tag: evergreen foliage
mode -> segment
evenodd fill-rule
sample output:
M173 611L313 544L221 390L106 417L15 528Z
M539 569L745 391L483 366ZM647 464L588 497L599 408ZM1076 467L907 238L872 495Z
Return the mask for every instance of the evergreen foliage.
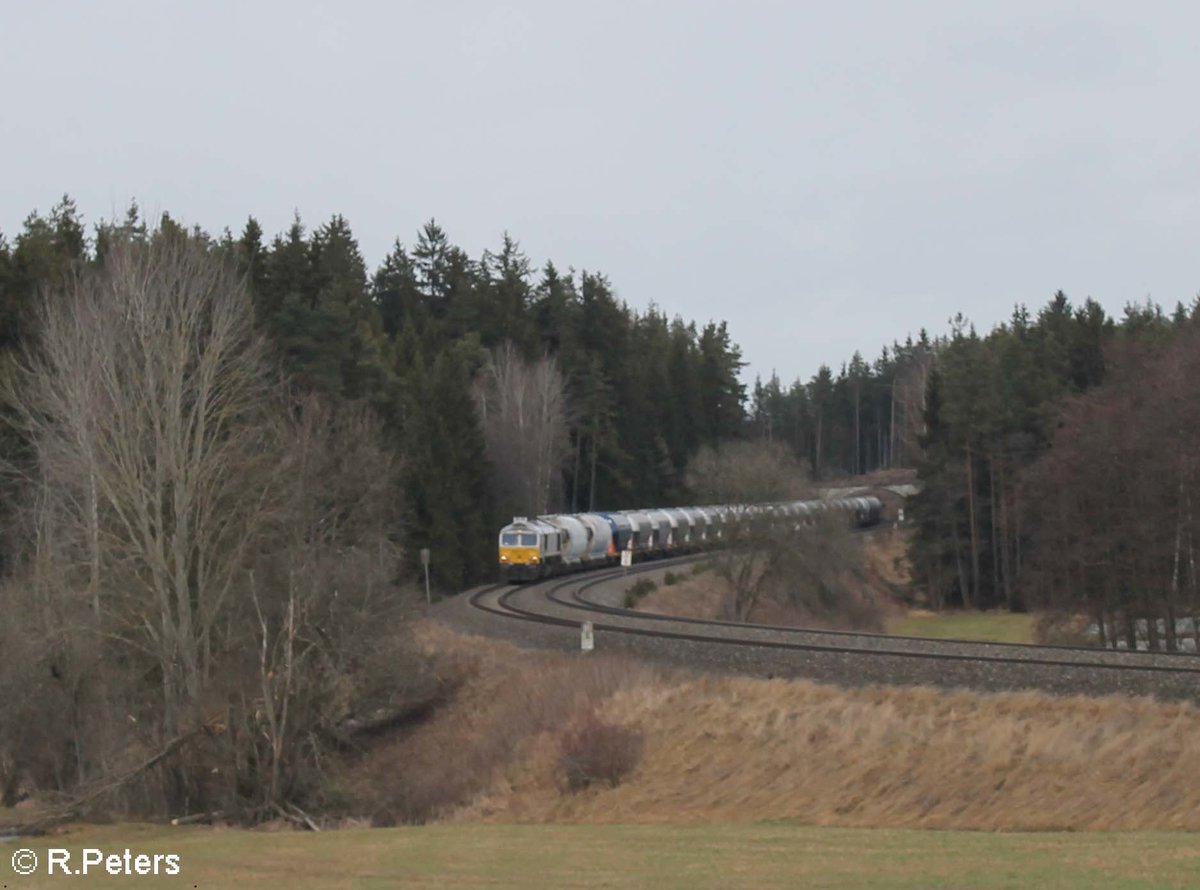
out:
M1197 309L1178 304L1169 315L1152 303L1130 305L1116 321L1091 299L1076 307L1059 291L1036 313L1018 305L1007 322L982 336L960 315L941 338L922 332L885 348L873 362L856 353L837 370L823 365L809 381L755 380L749 392L738 380L743 361L724 321L695 322L667 316L654 306L639 314L621 302L605 275L546 263L536 272L517 240L505 232L498 248L472 260L432 218L407 246L399 240L372 274L347 221L339 215L310 230L297 215L287 230L268 240L255 218L217 240L183 229L165 214L152 237L192 237L230 255L249 286L260 326L297 391L313 391L338 403L370 406L384 421L389 441L405 467L397 500L406 503L409 552L428 545L439 587L452 592L491 576L500 495L471 393L489 351L508 345L527 362L550 356L566 381L567 455L555 510L600 510L687 502L688 469L699 449L738 439L762 440L787 451L816 481L916 466L922 488L909 507L915 530L911 553L915 582L934 605L1023 608L1028 604L1022 574L1032 544L1021 477L1051 446L1064 402L1105 384L1112 350L1132 343L1165 350ZM69 196L45 214L32 213L16 236L0 239L0 384L47 289L103 258L116 238L150 238L136 204L121 221L96 224L90 238ZM0 431L0 456L20 454L21 438L7 427Z
M455 592L494 575L494 532L508 517L498 515L497 475L489 464L472 391L489 350L509 344L525 360L553 357L567 382L569 456L554 510L619 508L682 501L684 469L701 444L714 444L742 433L744 392L736 376L743 363L723 321L698 326L652 309L640 315L621 302L603 274L561 270L549 261L537 274L515 238L505 233L498 248L472 260L434 219L422 226L411 247L398 241L372 274L368 269L348 221L339 215L310 230L297 215L287 230L268 240L257 220L249 217L236 238L228 229L215 241L200 231L187 233L165 213L153 237L188 235L230 256L249 287L259 325L297 393L314 392L336 404L367 405L379 414L404 472L396 500L407 505L406 540L410 563L421 546L431 549L433 577L444 592ZM26 337L25 319L37 308L40 292L85 264L102 264L107 247L119 238L149 238L136 204L120 222L100 222L90 239L73 203L66 197L47 215L32 214L11 244L0 237L0 368ZM21 445L10 431L0 434L0 448L11 457Z
M815 480L857 475L891 467L917 467L920 490L907 506L914 529L910 552L915 586L936 609L945 606L1022 609L1050 601L1029 568L1031 552L1039 543L1029 512L1034 501L1023 478L1049 452L1070 400L1105 385L1113 353L1137 344L1157 354L1169 348L1200 307L1178 305L1170 316L1152 303L1128 305L1118 322L1090 298L1077 307L1059 290L1035 316L1024 305L1016 307L1009 321L982 337L961 315L951 320L949 335L932 340L925 332L885 349L872 365L857 354L836 374L825 366L807 383L797 382L785 389L776 375L752 385L747 428L751 436L784 445L810 466ZM1043 472L1040 484L1052 484Z

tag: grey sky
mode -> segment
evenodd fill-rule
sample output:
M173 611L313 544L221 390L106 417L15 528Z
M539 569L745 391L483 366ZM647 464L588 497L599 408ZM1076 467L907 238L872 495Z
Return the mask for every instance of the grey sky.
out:
M1200 10L1187 3L548 3L62 2L0 2L0 76L7 87L0 143L0 229L11 239L30 209L46 210L66 191L91 221L121 213L130 199L216 232L255 215L271 235L285 228L295 208L310 227L339 212L348 218L372 267L398 237L407 244L431 215L474 257L511 231L532 259L606 272L626 301L698 319L726 318L754 373L809 377L823 361L837 366L857 349L874 359L882 345L924 326L939 333L957 310L987 329L1019 300L1038 307L1059 287L1077 301L1090 294L1116 313L1127 300L1190 301L1198 290Z

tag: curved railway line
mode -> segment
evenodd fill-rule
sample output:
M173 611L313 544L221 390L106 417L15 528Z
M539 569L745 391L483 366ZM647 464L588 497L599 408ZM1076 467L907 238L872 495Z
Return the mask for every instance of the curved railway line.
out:
M1200 700L1200 659L1197 655L1138 652L1063 646L1044 646L927 639L687 618L629 610L620 606L630 577L656 573L705 557L688 556L637 565L630 570L612 569L553 579L518 587L499 583L478 588L441 605L434 614L447 624L468 632L504 637L525 646L579 651L580 626L585 620L593 622L597 652L618 651L694 669L768 677L802 677L845 685L924 685L992 691L1034 689L1059 694L1113 694L1150 695L1165 699Z

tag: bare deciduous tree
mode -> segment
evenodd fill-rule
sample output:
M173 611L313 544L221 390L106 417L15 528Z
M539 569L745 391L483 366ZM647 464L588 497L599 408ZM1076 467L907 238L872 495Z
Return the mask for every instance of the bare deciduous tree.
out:
M762 441L735 441L725 443L718 449L703 447L689 463L687 478L688 487L697 503L728 504L756 504L808 496L811 490L804 471L780 443Z
M268 404L261 345L253 330L252 306L242 282L191 239L162 235L147 243L132 240L113 245L100 271L83 275L67 291L44 304L40 340L27 355L17 389L11 396L35 449L41 497L38 546L86 570L86 587L97 624L109 613L106 629L157 660L168 734L178 730L183 702L196 699L211 665L214 629L235 582L246 568L247 550L266 514L271 482L271 425L262 422Z
M758 511L742 511L737 526L727 534L727 547L714 556L714 572L728 584L727 617L748 621L759 606L768 602L787 608L793 614L817 625L880 629L879 608L862 590L861 580L865 572L862 549L849 530L849 518L842 512L805 520ZM719 450L703 448L689 467L688 477L696 502L742 506L815 497L800 467L781 445L759 441L725 443Z
M486 439L488 455L498 472L502 497L519 512L535 515L547 513L558 500L561 476L570 448L567 431L565 382L553 358L545 356L533 363L525 361L510 342L492 353L474 391Z
M59 789L79 789L76 802L118 799L145 813L216 804L260 813L319 794L319 765L327 762L344 728L387 720L417 663L396 593L398 468L367 408L329 408L313 397L293 396L268 374L245 286L202 241L165 230L111 244L102 264L45 301L38 342L24 355L15 384L7 395L30 445L29 464L19 467L27 497L21 583L0 587L0 607L31 646L12 647L16 660L0 664L0 687L39 688L60 722L43 721L48 767L38 771L27 753L38 740L26 732L0 732L0 792L10 801L25 779L49 774ZM0 708L0 723L37 707L27 694Z
M348 720L385 720L407 693L406 676L414 666L403 611L391 587L399 549L385 532L396 526L399 462L382 448L378 424L364 407L335 410L310 395L295 404L281 439L279 466L288 481L277 501L266 536L268 554L258 560L249 587L256 681L235 718L252 747L254 771L262 780L260 805L271 809L315 784L311 773L327 752L321 750Z
M1103 384L1065 403L1050 451L1025 473L1022 482L1031 555L1023 581L1031 602L1070 614L1088 614L1103 645L1172 650L1200 648L1200 587L1193 558L1200 529L1194 506L1200 495L1200 462L1195 445L1200 432L1200 402L1196 398L1196 380L1200 378L1200 327L1190 324L1165 345L1152 346L1132 341L1112 351L1112 372Z

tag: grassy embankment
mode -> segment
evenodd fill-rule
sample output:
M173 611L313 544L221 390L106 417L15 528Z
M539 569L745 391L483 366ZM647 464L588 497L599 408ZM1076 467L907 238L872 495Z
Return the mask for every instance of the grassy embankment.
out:
M118 851L178 853L183 868L180 876L136 879L95 875L66 882L100 890L145 882L147 886L305 890L369 887L601 887L710 888L816 886L827 888L966 887L989 888L1175 888L1194 887L1200 872L1200 847L1193 836L1182 834L1007 834L818 828L776 823L733 825L673 826L438 826L392 829L361 829L315 834L123 826L93 828L25 844L43 854L49 846L66 847L78 859L84 846ZM10 845L0 843L0 879L11 889L60 886L65 878L19 878L7 871Z
M887 628L889 634L905 636L1007 643L1034 643L1035 615L1003 612L949 612L937 613L914 610L907 614L889 621Z
M398 821L629 823L705 823L789 819L815 826L1001 831L1200 830L1200 786L1192 780L1192 765L1200 760L1200 710L1189 704L1125 698L1054 697L1037 693L982 694L896 687L840 688L810 682L685 675L600 652L585 657L523 651L511 646L430 630L430 638L440 650L460 652L470 674L455 696L419 727L380 741L345 782L346 793L379 823ZM589 713L640 735L642 742L635 767L616 788L602 785L577 794L564 790L561 748L572 726Z

